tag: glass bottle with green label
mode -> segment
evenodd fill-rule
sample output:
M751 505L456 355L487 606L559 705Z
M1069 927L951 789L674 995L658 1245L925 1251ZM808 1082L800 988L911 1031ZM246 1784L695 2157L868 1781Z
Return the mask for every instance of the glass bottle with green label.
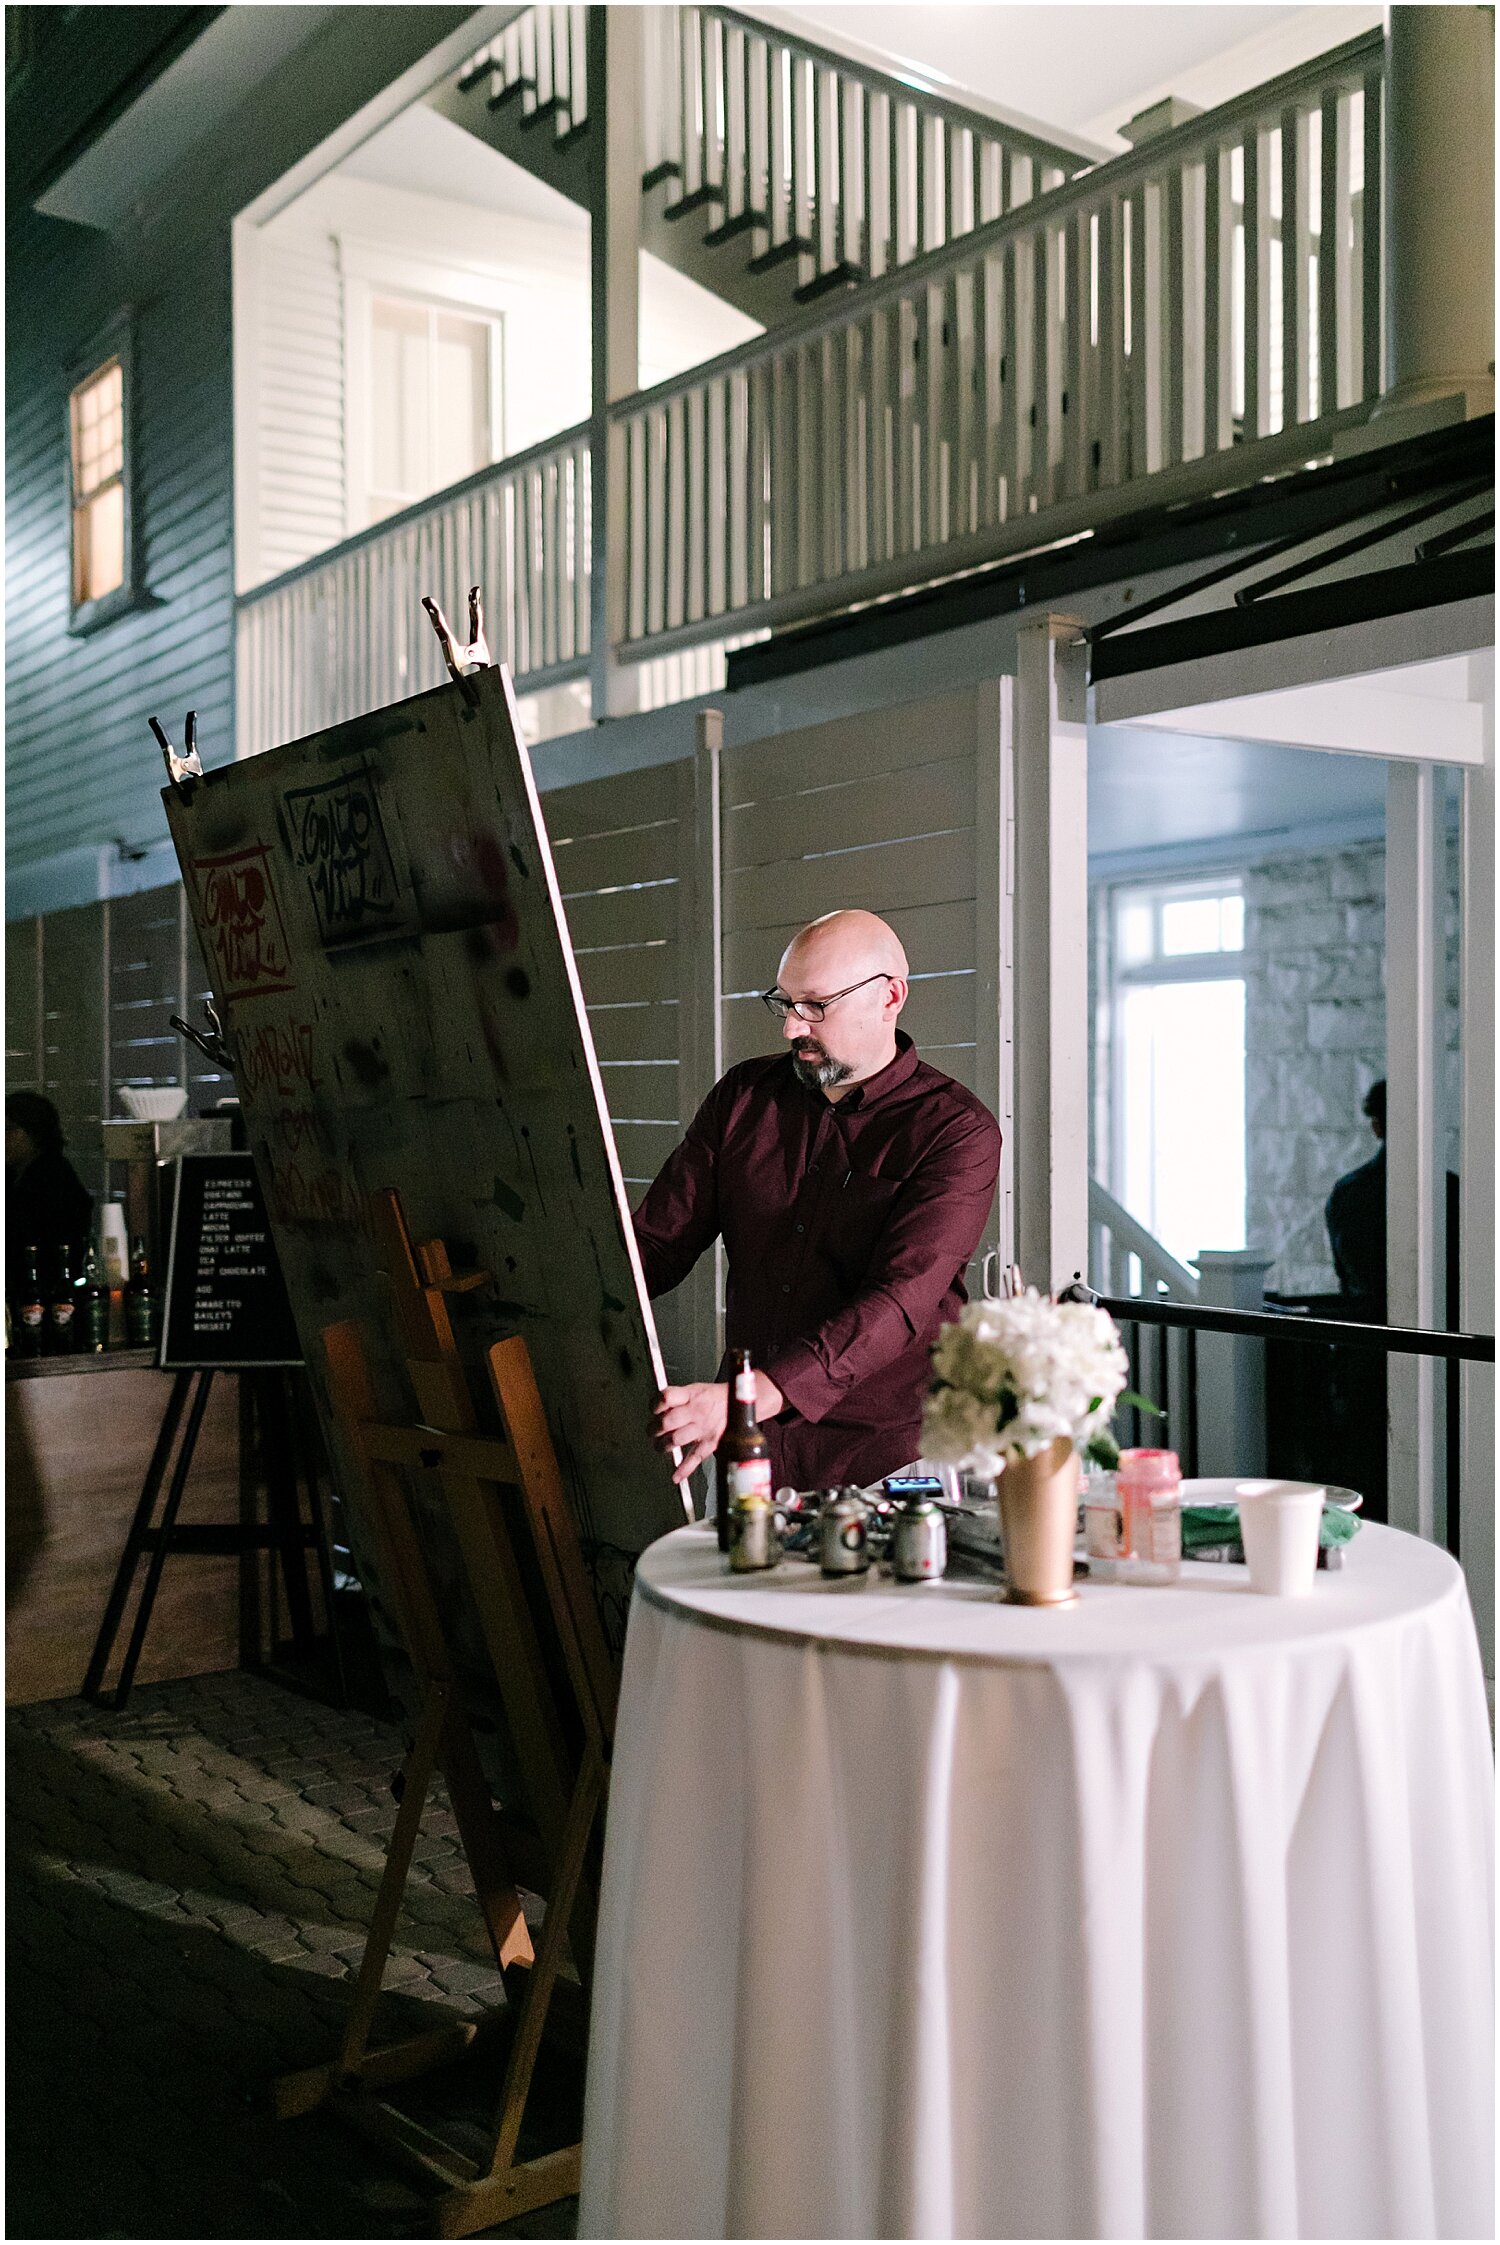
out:
M125 1296L125 1310L127 1345L133 1348L156 1348L160 1328L160 1304L152 1285L145 1242L139 1237L132 1243L130 1277Z

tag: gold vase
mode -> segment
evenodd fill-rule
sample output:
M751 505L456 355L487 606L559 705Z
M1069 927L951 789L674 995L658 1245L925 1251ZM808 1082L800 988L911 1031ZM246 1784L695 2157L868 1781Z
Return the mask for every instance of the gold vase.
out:
M1033 1458L1012 1453L997 1481L1008 1602L1031 1606L1067 1606L1077 1601L1073 1581L1080 1468L1077 1452L1067 1438L1057 1438Z

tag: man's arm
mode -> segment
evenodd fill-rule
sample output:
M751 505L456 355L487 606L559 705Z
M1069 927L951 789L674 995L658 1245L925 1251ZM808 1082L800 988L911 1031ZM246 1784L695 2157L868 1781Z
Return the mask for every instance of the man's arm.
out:
M678 1286L719 1233L718 1175L719 1119L717 1088L707 1096L632 1217L649 1296L654 1299Z
M837 1314L769 1360L765 1369L792 1409L812 1424L823 1418L851 1388L894 1360L929 1325L952 1279L973 1255L989 1215L999 1169L1000 1132L991 1119L965 1115L942 1137L901 1188L875 1250L861 1292Z

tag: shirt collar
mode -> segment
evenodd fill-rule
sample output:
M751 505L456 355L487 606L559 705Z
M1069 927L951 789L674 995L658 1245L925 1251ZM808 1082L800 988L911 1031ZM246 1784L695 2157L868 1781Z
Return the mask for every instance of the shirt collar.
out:
M827 1103L835 1113L866 1108L889 1094L909 1078L919 1063L914 1041L905 1033L898 1030L896 1034L897 1050L895 1057L883 1070L851 1088L842 1100ZM824 1095L819 1091L815 1096L822 1100Z

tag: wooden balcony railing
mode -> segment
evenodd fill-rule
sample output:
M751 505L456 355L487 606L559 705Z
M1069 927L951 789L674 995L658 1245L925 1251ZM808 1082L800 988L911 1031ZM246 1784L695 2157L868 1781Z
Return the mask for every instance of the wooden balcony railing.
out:
M743 347L609 408L608 440L623 451L623 517L608 541L621 560L606 603L613 650L640 670L647 703L666 668L686 692L709 690L706 654L767 630L1069 535L1151 502L1190 497L1319 451L1340 427L1365 417L1379 394L1383 44L1373 33L821 303ZM423 590L483 585L493 651L511 663L522 693L589 674L591 463L606 435L604 421L575 428L420 504L245 596L240 603L238 743L245 753L438 683L441 663L417 605Z

